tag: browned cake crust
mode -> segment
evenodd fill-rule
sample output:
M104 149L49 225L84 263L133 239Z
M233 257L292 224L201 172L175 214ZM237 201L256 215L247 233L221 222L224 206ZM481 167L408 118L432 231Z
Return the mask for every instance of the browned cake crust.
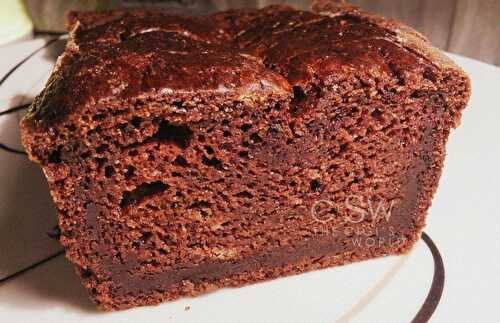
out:
M441 172L449 130L457 125L470 93L468 77L456 66L428 44L426 39L406 26L327 1L315 4L314 12L299 11L283 6L224 12L202 17L181 17L158 11L119 11L69 14L70 36L67 46L46 86L21 123L23 143L31 159L42 165L57 207L61 241L92 299L104 310L121 309L189 296L226 286L237 286L285 275L407 251L419 237Z

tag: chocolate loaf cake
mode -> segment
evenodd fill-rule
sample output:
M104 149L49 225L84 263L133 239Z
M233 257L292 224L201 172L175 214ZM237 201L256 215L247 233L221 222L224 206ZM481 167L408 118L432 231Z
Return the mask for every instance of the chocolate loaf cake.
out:
M238 286L282 276L408 251L419 237L440 176L449 131L457 125L470 93L468 77L415 31L396 22L365 13L359 9L326 1L315 5L312 11L300 11L284 6L222 12L200 17L175 16L161 11L141 10L69 13L69 41L46 86L21 122L23 143L31 159L42 165L55 203L61 234L60 240L89 294L101 309L111 310L158 303L229 286Z

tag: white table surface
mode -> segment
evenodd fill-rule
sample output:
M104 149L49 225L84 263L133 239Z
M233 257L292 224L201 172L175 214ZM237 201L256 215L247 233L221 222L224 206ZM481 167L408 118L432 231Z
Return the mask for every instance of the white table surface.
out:
M429 250L420 240L408 255L380 259L288 277L237 289L226 289L196 298L187 298L165 304L112 313L99 313L87 298L72 268L61 255L0 283L0 312L2 322L333 322L406 322L413 318L421 306L430 288L435 266ZM450 55L470 75L472 82L472 95L469 106L464 112L461 126L452 132L448 145L444 172L428 218L428 224L425 230L433 239L443 258L446 276L443 295L431 322L500 322L498 313L500 282L500 109L500 69L471 59ZM0 280L58 252L61 248L45 234L55 223L53 208L41 171L23 156L0 152ZM64 42L60 41L37 53L13 73L0 87L0 111L29 101L41 88ZM35 40L0 48L0 78L24 57L43 45L44 40ZM21 114L0 117L0 142L19 148L17 122Z

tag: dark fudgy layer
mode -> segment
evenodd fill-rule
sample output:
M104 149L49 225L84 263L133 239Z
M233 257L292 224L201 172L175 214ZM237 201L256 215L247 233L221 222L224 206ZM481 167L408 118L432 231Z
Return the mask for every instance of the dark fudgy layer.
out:
M203 17L174 17L160 11L117 11L101 13L75 13L70 15L71 36L67 48L51 78L22 123L23 142L31 158L42 164L57 208L62 244L94 301L103 309L118 309L155 303L226 286L237 286L275 277L407 251L418 238L441 172L445 145L450 129L457 125L469 94L468 77L429 45L424 37L406 27L346 6L332 6L328 1L315 7L320 14L278 6L257 10L229 11ZM365 216L355 222L345 202L352 197L358 198L357 209L365 211L373 205L394 206L390 218ZM317 202L326 201L328 220L317 218L313 210Z
M308 262L326 257L334 257L330 265L360 259L405 251L417 237L417 233L423 224L423 217L417 219L410 215L416 211L419 198L426 196L422 189L429 186L425 182L431 179L434 186L438 176L434 173L429 171L434 164L432 153L435 149L435 139L429 134L433 126L428 126L427 135L422 141L423 147L420 158L415 160L414 164L405 176L405 183L402 189L404 195L403 202L394 210L388 223L382 223L375 228L377 232L347 235L341 231L346 228L341 227L340 232L324 232L305 241L299 241L292 246L278 248L248 256L244 258L225 261L205 261L201 263L193 264L186 263L171 267L168 271L148 275L142 279L140 273L136 276L130 274L140 267L139 260L133 255L119 263L112 257L104 258L105 270L114 282L113 295L118 299L125 297L128 303L117 306L124 307L141 304L150 304L163 299L141 297L130 304L130 297L140 295L150 290L167 289L172 288L177 289L188 280L198 286L205 284L228 285L236 284L226 280L228 276L248 274L257 269L272 271L285 263L292 265L295 263ZM101 211L95 206L90 206L87 223L92 223L93 228L99 228L98 215ZM113 254L108 245L103 244L98 250L100 254ZM189 292L178 290L178 296L191 294ZM268 279L275 276L269 274L259 279ZM96 235L96 241L100 241L98 231L94 231ZM148 299L145 303L140 299ZM176 294L169 293L170 297ZM365 253L364 257L358 256ZM295 273L290 271L285 274ZM356 232L355 228L350 229Z
M192 266L186 265L175 267L167 271L147 277L134 277L128 274L138 265L137 260L129 259L122 265L117 266L113 260L109 259L105 261L109 275L113 277L118 287L114 294L118 297L129 295L137 297L152 290L167 289L180 284L187 280L197 283L212 283L238 274L249 273L263 269L271 269L296 264L305 260L312 261L326 257L362 253L374 247L380 252L371 256L384 255L384 248L392 249L401 252L406 251L408 244L408 237L417 238L411 234L416 231L416 225L422 225L422 223L416 224L411 216L417 205L417 197L420 193L418 179L425 176L426 164L422 159L411 171L407 176L408 180L403 189L406 193L405 202L392 212L391 220L377 228L376 234L370 235L355 234L347 236L344 232L334 232L305 241L300 241L294 246L285 247L237 260L224 262L206 262ZM98 209L90 205L87 222L97 223ZM104 249L108 247L104 245L99 248Z

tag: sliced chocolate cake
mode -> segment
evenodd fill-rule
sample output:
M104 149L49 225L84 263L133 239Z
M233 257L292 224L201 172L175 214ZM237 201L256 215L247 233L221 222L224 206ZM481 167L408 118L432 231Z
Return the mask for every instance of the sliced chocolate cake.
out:
M423 36L401 24L362 12L356 8L325 2L306 12L279 5L258 10L237 10L199 17L176 16L160 11L112 11L68 14L70 39L47 84L21 123L23 143L31 159L42 165L57 209L62 243L90 295L100 308L110 310L150 304L198 294L221 287L235 286L381 256L401 254L409 250L419 237L441 172L449 130L457 126L469 96L469 80L460 69L430 45Z

